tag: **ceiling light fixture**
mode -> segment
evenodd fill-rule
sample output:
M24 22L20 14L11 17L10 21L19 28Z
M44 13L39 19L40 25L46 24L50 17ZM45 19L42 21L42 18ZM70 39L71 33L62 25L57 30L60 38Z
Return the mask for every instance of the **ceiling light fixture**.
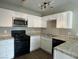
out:
M25 4L27 0L20 0L20 6L23 7L24 7Z
M39 5L42 11L46 10L48 7L52 8L54 7L50 5L53 4L54 4L54 0L52 1L43 0L45 1L41 2L43 3Z
M20 1L25 2L27 0L22 0Z

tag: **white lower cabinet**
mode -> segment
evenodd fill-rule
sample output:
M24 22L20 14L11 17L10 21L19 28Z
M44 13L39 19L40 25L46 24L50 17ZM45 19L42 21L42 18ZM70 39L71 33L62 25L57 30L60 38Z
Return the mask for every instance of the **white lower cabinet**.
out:
M40 36L31 36L30 39L30 51L33 51L39 48L40 48L51 54L52 54L52 39L48 38L45 38L41 37L40 39Z
M12 38L13 39L8 39L4 40L4 39L0 41L0 59L10 59L14 57L14 39Z
M39 48L40 48L40 36L31 36L30 39L30 51L33 51Z
M75 58L74 58L64 53L57 50L54 50L54 59L77 59Z
M51 54L52 54L52 39L48 38L41 38L41 48Z

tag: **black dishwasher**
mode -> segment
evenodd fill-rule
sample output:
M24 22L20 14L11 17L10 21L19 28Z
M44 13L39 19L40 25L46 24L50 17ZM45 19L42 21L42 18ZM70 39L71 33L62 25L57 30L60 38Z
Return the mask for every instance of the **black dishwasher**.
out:
M65 41L53 38L52 39L52 56L55 56L54 55L54 47L55 47L65 42ZM53 58L54 57L52 57L52 58Z
M52 43L53 47L55 47L65 42L65 41L53 38L52 40L53 44Z
M30 52L30 36L29 36L25 34L25 30L14 30L12 31L12 35L14 38L14 58L18 57Z

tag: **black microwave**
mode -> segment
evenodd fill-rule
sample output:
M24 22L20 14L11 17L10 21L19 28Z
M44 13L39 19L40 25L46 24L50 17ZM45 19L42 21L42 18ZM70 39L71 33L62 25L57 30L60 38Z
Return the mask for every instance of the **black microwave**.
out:
M13 21L13 25L16 26L26 26L27 25L27 21L25 19L21 18L15 18Z

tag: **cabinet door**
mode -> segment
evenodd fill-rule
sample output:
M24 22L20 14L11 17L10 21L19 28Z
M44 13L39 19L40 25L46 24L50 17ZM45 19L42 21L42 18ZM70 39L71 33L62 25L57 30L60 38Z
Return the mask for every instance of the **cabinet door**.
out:
M12 27L12 17L14 16L14 12L6 9L1 9L0 7L0 27Z
M47 26L47 20L45 20L45 17L42 17L41 21L42 23L41 22L42 26L41 24L42 28L46 28Z
M41 24L41 17L35 17L34 22L34 27L42 27Z
M52 39L41 39L41 48L51 54L52 54Z
M6 47L6 54L8 58L13 58L14 56L14 39L12 38L6 41L7 44Z
M30 43L30 51L36 50L36 49L40 48L40 36L31 36Z
M42 24L43 28L46 28L47 26L47 21L56 20L57 22L57 16L59 15L55 14L54 15L50 15L42 17ZM57 23L58 25L58 23L60 20L60 18Z
M41 17L36 16L32 15L29 15L28 18L28 27L41 27Z
M0 58L6 58L7 56L6 51L6 47L4 46L0 46Z
M68 14L64 13L62 15L62 28L67 28L67 15Z
M63 28L72 28L72 17L73 15L71 11L69 11L61 14L63 14L63 20L62 18L63 22L62 25L63 23Z
M68 28L68 24L69 26L68 21L69 20L71 19L68 19L69 14L68 16L67 12L63 13L61 13L62 19L61 17L62 24L63 25L59 27L62 28Z
M68 55L61 52L57 50L54 50L54 59L77 59L75 58L74 58Z
M62 22L63 24L63 19L62 21L63 17L62 14L58 14L57 19L56 23L57 21L56 26L56 28L62 28L63 27Z
M33 22L34 18L33 15L28 15L28 27L33 27L34 25L34 20Z
M68 12L59 13L57 18L57 22L56 27L59 28L72 28L72 12L70 11L66 11Z
M9 58L10 59L14 57L14 39L8 39L0 41L0 58L5 58L5 59Z
M23 19L27 20L27 14L20 12L15 12L15 16L13 17L25 18Z

